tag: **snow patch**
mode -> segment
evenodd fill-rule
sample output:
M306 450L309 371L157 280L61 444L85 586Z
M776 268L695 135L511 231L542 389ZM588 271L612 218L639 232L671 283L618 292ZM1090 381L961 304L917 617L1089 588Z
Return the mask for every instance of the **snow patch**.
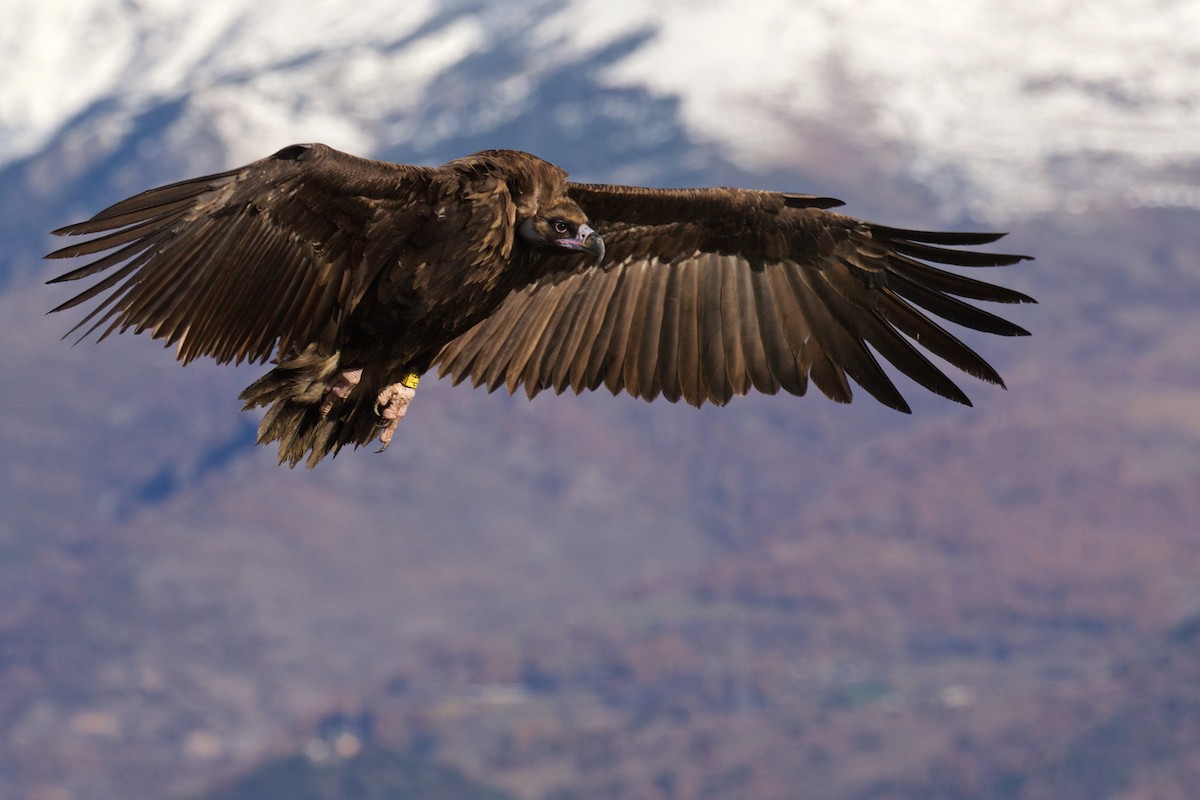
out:
M748 168L760 171L804 161L803 127L813 121L899 155L913 178L979 213L1017 206L1035 212L1074 197L1192 198L1180 169L1197 164L1200 123L1200 3L1193 0L1116 0L1100 5L1069 0L1022 4L1000 2L845 0L757 0L751 13L740 0L577 0L554 6L508 2L485 6L474 15L453 2L368 0L351 4L229 0L8 0L0 49L0 165L33 153L89 109L101 109L88 122L118 136L138 113L174 99L186 101L185 116L223 139L232 158L251 159L284 142L319 140L365 154L394 144L398 135L425 139L449 130L483 132L506 121L506 109L537 101L530 96L546 72L577 67L580 58L621 44L630 50L602 73L602 81L678 98L683 122L691 134ZM516 32L538 53L523 73L479 76L497 91L469 114L456 112L455 99L430 96L433 81ZM421 114L433 100L437 114Z

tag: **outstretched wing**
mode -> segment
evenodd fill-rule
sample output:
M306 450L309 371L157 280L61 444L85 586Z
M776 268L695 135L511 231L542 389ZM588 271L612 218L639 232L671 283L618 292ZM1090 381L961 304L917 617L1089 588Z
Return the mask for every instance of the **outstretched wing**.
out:
M434 171L357 158L322 145L295 145L240 169L160 187L115 204L89 220L56 230L54 234L103 235L56 250L47 258L100 257L49 282L70 281L108 272L98 283L55 308L59 312L104 294L104 298L71 332L91 323L79 338L98 331L98 339L131 328L178 345L178 357L185 362L206 354L220 362L268 359L277 348L281 355L317 343L325 352L333 348L348 315L403 238L429 215L425 196Z
M996 241L1002 234L917 232L869 224L824 210L840 202L827 198L729 189L663 190L572 183L570 193L605 240L609 262L597 268L578 258L508 297L495 314L449 344L439 355L440 372L494 389L504 384L511 393L522 385L530 397L544 389L581 391L602 386L650 400L661 394L672 401L721 404L752 389L804 395L810 379L829 398L848 403L853 395L847 376L886 405L907 412L909 406L878 362L877 353L926 389L967 405L969 399L919 348L983 380L1003 385L1000 377L988 363L921 310L966 327L1003 335L1027 335L1023 329L964 301L1033 302L1028 296L929 264L982 267L1013 264L1027 257L957 249Z

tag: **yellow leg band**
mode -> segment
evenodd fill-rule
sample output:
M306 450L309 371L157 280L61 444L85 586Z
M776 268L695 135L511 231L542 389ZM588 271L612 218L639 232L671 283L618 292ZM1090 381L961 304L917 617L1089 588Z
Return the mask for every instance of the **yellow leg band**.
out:
M404 386L411 389L415 389L418 387L420 375L410 372L405 375L400 382Z

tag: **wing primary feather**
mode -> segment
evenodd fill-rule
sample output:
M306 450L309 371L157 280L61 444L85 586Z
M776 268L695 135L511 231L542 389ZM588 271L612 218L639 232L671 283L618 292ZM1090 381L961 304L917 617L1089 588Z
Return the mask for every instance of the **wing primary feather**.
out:
M119 227L146 216L145 212L164 208L178 204L190 205L199 196L219 188L238 176L241 170L234 170L203 177L185 180L148 190L114 204L102 210L86 221L61 227L53 231L53 235L73 235L88 234Z
M235 302L221 307L212 317L214 326L222 331L225 337L220 347L214 342L213 349L217 358L239 363L247 359L265 358L274 349L275 337L274 331L264 325L265 320L273 311L279 282L286 278L286 274L246 269L237 291ZM278 233L272 230L260 232L244 250L247 263L286 264L288 250ZM336 271L343 282L348 278L348 272Z
M310 273L305 287L307 290L302 297L290 329L282 330L280 348L285 351L305 346L312 341L311 332L316 326L317 319L316 315L323 304L324 286L327 277L323 274L328 264L319 265L310 258L306 257L297 266Z
M304 340L319 343L321 336L322 330L333 314L339 293L325 289L331 283L339 281L342 276L342 265L327 261L320 268L317 284L321 287L321 291L317 292L315 311L304 319Z
M260 299L247 315L245 344L236 357L236 363L245 360L268 359L278 343L277 331L287 330L289 317L280 314L280 309L289 307L292 303L299 275L303 270L288 269L271 276L269 283L260 278L252 290ZM342 274L342 282L350 282L350 273L346 270ZM287 249L283 249L282 257L284 265L289 263ZM270 297L270 302L264 302L262 297Z
M153 328L153 336L164 339L168 344L176 342L180 333L187 327L192 310L206 301L211 282L210 274L215 260L224 256L222 246L239 226L235 221L224 225L200 224L186 237L178 238L166 243L150 266L150 271L138 285L128 304L142 308L137 324Z
M807 392L809 371L812 365L812 355L816 346L811 340L811 326L796 297L797 289L787 274L797 266L790 262L776 262L765 265L763 273L766 277L768 295L773 300L779 316L780 325L788 351L780 354L779 369L774 371L782 386L794 395L802 396Z
M717 405L724 405L731 399L732 393L726 371L722 324L723 311L722 304L723 272L722 268L723 260L711 253L697 259L698 275L698 308L700 316L699 332L699 361L707 390L707 399Z
M294 319L293 312L311 278L311 271L306 268L303 259L299 263L289 257L286 263L290 263L290 268L284 271L283 277L286 282L279 289L276 302L262 304L263 313L259 325L264 337L260 340L259 352L270 354L269 341L274 344L281 359L292 351L293 341L289 327ZM275 336L277 330L279 335Z
M748 273L750 290L752 294L758 325L757 337L760 341L764 367L770 375L775 394L780 388L793 394L802 393L802 381L797 375L796 363L785 334L776 300L771 293L769 283L768 264L759 264L751 267Z
M186 364L200 355L209 354L220 363L229 362L247 327L248 317L257 298L252 285L253 269L221 270L207 283L204 302L187 315L187 332L180 342L179 354ZM242 230L225 245L223 257L239 259L248 264L270 263L270 259L264 256L264 235L252 236L244 225Z
M962 267L988 267L1009 266L1028 259L1028 256L951 249L920 243L901 240L891 240L886 243L896 252L931 262L949 264Z
M582 342L576 365L572 372L572 385L576 391L597 389L602 382L608 344L614 322L614 308L617 304L614 299L622 282L622 272L617 272L597 282L595 311L587 335Z
M991 365L956 337L898 297L887 291L880 304L882 315L890 325L934 354L974 377L1003 387L1004 383L1001 377Z
M1005 319L956 298L926 287L904 275L891 274L887 285L898 294L927 310L951 322L980 331L1007 336L1026 336L1030 333L1023 328Z
M622 381L626 352L629 342L629 330L641 285L640 272L643 268L642 262L621 267L621 284L614 298L614 307L611 313L611 324L600 372L604 384L612 394L617 394L623 387Z
M688 404L698 407L707 399L707 385L704 380L701 360L700 329L700 266L694 258L678 264L678 295L679 301L676 367L681 394Z
M776 394L780 388L770 369L765 348L766 329L760 317L766 311L756 290L756 286L762 265L753 265L742 258L731 267L737 279L737 291L739 302L738 320L741 327L740 335L743 351L743 362L750 383L756 390L768 394Z
M930 244L957 246L975 246L993 243L1004 237L1006 233L988 232L961 232L925 231L899 228L872 223L868 225L874 235L882 234L883 238L894 241L920 242ZM1029 258L1022 256L1018 258Z
M749 391L750 385L744 349L742 318L746 310L739 293L738 275L740 264L738 260L726 257L715 257L713 261L721 276L721 324L726 378L732 395L744 395Z
M86 222L69 225L52 232L55 235L85 235L114 230L142 222L155 223L157 227L164 227L165 223L186 217L187 213L194 205L195 198L187 197L182 199L156 207L128 213L97 224ZM47 255L48 259L68 257L65 252L71 250L76 245L68 245ZM86 245L99 240L99 238L82 243Z
M823 274L811 274L797 270L789 270L787 274L796 290L796 298L811 326L812 342L816 347L809 375L824 394L838 402L851 402L853 392L846 378L847 373L875 397L891 407L908 412L907 405L858 336L846 327L846 315L841 307L841 299L834 293L822 291L826 280Z
M454 366L464 375L470 374L473 387L483 385L490 393L504 383L511 394L521 382L520 376L513 376L511 358L516 348L536 345L553 312L553 304L533 303L534 292L546 290L542 287L526 287L508 298L499 309L466 334L472 341L465 345Z
M1036 302L1032 297L1013 290L936 268L920 262L898 253L892 252L884 256L888 272L926 287L931 290L970 299L1011 304Z
M647 285L646 265L651 262L641 261L626 276L628 283L626 291L630 293L623 308L627 313L617 321L623 325L615 328L613 343L618 350L610 350L610 355L614 356L606 378L606 385L614 394L622 388L635 397L639 397L637 381L636 364L639 351L638 342L644 320L644 309Z
M548 380L558 394L570 386L577 394L580 390L578 380L574 377L579 368L580 363L586 360L586 352L590 344L589 332L596 327L598 314L603 312L597 310L597 302L601 293L597 290L597 281L591 279L597 274L590 271L571 279L574 287L571 291L580 299L571 310L571 325L554 357L554 369Z
M487 340L486 332L490 330L490 324L495 316L482 321L446 345L439 354L437 360L439 364L438 377L450 376L452 385L457 385L471 375L473 362Z
M648 401L655 399L661 392L661 383L658 372L660 347L664 327L665 299L670 269L667 264L653 260L647 268L643 317L640 334L631 344L637 348L636 371L636 383L640 397Z
M556 344L550 330L557 310L564 304L564 300L569 300L563 284L558 284L547 288L542 300L535 306L538 316L529 323L531 331L539 331L534 338L535 344L522 376L527 395L530 399L547 386L546 380L549 370L546 360L546 354ZM520 325L525 327L526 321L522 317Z
M681 299L679 295L680 275L682 268L680 264L672 261L662 265L664 271L663 292L661 301L662 315L657 351L655 380L664 398L673 403L680 399L682 392L679 377L679 351Z
M218 347L229 334L229 328L222 329L221 321L236 325L238 319L223 313L225 305L230 304L240 307L245 302L243 289L249 269L217 269L213 265L241 261L239 253L246 241L249 226L243 218L239 218L236 224L216 226L211 255L202 261L193 259L179 266L189 266L199 279L186 294L180 294L186 301L173 309L165 333L159 334L169 342L178 343L177 354L185 364L199 356L211 352L219 364L227 361Z
M123 331L131 325L144 323L129 316L126 310L131 303L135 303L139 296L146 296L148 279L141 273L144 267L154 264L163 250L169 248L172 242L164 234L160 235L164 241L158 249L153 246L159 243L160 236L156 235L127 246L121 250L85 268L89 273L102 269L106 269L127 257L131 260L115 273L56 309L68 308L90 298L114 285L119 279L128 278L119 288L115 289L69 331L68 335L104 312L99 318L77 341L81 341L96 332L103 323L117 316L117 322L98 338L104 339L119 325ZM144 242L145 250L134 255Z
M184 215L182 210L174 213L155 217L129 226L110 234L60 248L44 257L48 259L73 258L84 255L94 254L114 248L136 240L143 240L164 229ZM51 283L72 279L64 275L47 282Z
M157 326L165 315L164 307L168 309L177 305L186 297L202 272L201 268L186 269L189 263L194 263L196 248L205 246L212 234L212 226L201 224L196 230L196 236L175 236L173 232L165 230L152 240L145 240L157 244L157 248L149 253L153 258L139 274L136 287L124 305L129 321L137 325L139 331L149 327Z
M538 365L531 361L542 342L546 327L551 321L548 315L533 316L534 312L528 310L533 301L532 294L523 292L513 296L515 300L519 298L519 302L512 302L510 309L504 306L496 313L497 321L489 330L491 335L512 338L512 347L506 357L506 366L503 383L511 396L522 383L526 386L527 393L532 390L535 395L540 389L541 378L538 372ZM518 320L522 324L517 327Z
M511 295L493 315L480 322L447 345L439 356L441 367L439 375L452 374L454 386L468 377L472 377L472 385L476 387L481 383L475 369L476 363L480 363L480 356L490 345L494 344L494 332L508 330L505 326L506 320L510 329L515 314L527 306L529 289Z
M904 337L899 335L894 328L879 316L872 315L870 322L865 323L867 339L882 357L914 381L930 391L966 406L972 403L963 391ZM926 329L923 334L929 341L934 334ZM869 391L870 386L863 384Z
M490 392L503 385L511 396L523 381L523 369L546 335L546 330L553 323L554 308L534 305L531 309L530 293L522 293L520 297L521 305L507 310L501 309L494 324L489 327L489 335L495 339L496 346L488 352L487 361L482 376ZM527 390L540 391L536 374L525 381ZM543 291L554 292L557 287L550 287ZM525 308L523 314L517 308Z
M649 400L653 397L647 395L648 388L641 383L640 359L644 353L643 346L650 325L649 306L658 263L654 259L641 263L637 271L636 292L625 338L623 359L621 384L627 392L635 397Z
M834 198L816 195L789 193L783 193L782 197L785 205L792 208L811 208L826 209L838 207L845 205L844 201Z
M153 243L142 240L126 246L120 250L89 264L51 280L47 283L56 283L78 279L110 268L128 259L133 259L140 265L155 254L151 251L147 252ZM50 313L68 309L87 301L98 293L97 287L103 284L112 286L111 277L104 281L76 295L53 309ZM121 271L127 271L130 265L126 265Z
M152 253L143 253L90 289L50 312L69 308L102 292L128 276L132 275L123 285L113 292L66 332L62 338L67 338L115 302L136 283L137 277L134 272L147 260L151 257ZM78 337L73 344L77 344L87 338L102 323L98 322ZM114 311L110 310L102 317L101 321L109 318Z
M533 335L534 328L529 329L531 349L524 376L527 395L532 398L536 393L551 387L550 377L554 366L554 357L561 346L561 339L564 329L570 325L570 308L579 299L577 295L566 290L562 284L554 284L544 288L533 313L542 320L538 327L540 333ZM507 364L509 375L513 370L512 358L519 345L515 337L509 337L510 346L503 346L496 356ZM519 327L524 328L529 315L522 315ZM508 386L510 392L516 388L511 382ZM553 303L547 303L546 298L553 298Z
M497 357L509 337L527 337L538 340L553 311L554 303L528 306L528 295L535 290L531 287L524 290L518 302L502 305L498 313L483 323L486 327L479 330L487 334L471 366L472 385L476 387L482 385L491 393L502 383L505 365L500 363Z
M856 307L848 297L848 291L858 283L845 264L830 265L819 277L803 276L819 301L835 321L831 329L837 333L839 343L833 356L859 385L883 403L899 410L910 411L907 403L866 346L867 341L886 360L925 388L961 403L970 405L964 393L878 315L873 308Z
M608 367L608 345L612 340L612 330L616 326L624 296L625 271L623 267L617 267L616 275L604 282L608 285L608 301L600 325L600 329L593 340L587 357L586 384L588 390L596 390L604 383Z
M566 386L566 376L569 370L579 330L584 324L581 314L581 310L589 300L588 294L580 289L581 282L577 279L563 282L564 301L560 306L560 310L549 333L550 341L544 356L539 382L546 388L553 388L556 394L562 393Z

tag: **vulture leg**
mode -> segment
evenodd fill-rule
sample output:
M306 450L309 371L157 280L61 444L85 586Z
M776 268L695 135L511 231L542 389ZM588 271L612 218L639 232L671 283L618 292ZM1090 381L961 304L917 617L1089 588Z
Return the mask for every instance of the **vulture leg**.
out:
M360 381L362 374L362 368L351 370L345 370L329 385L320 408L320 413L322 417L326 416L337 401L346 398Z
M379 436L381 446L378 452L386 450L400 421L406 414L408 407L415 395L417 376L411 372L402 381L385 387L377 396L375 409L376 413L381 419L379 424L383 429Z

